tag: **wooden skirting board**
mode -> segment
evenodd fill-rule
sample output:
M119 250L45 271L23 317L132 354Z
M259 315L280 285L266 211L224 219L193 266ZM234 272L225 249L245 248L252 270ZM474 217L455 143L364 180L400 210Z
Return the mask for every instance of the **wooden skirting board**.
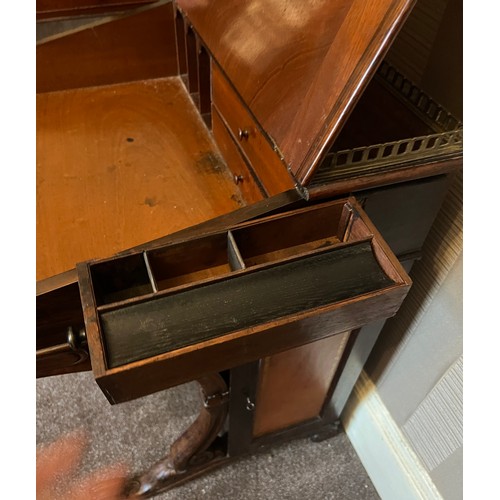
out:
M388 411L378 394L375 385L363 370L351 395L341 418L346 432L380 496L385 500L443 500L433 482Z

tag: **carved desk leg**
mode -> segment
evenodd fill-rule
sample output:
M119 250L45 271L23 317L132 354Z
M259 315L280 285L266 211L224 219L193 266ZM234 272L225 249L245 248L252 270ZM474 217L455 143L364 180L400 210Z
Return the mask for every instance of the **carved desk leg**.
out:
M226 448L218 437L226 418L228 407L229 392L225 380L216 372L196 381L201 385L201 392L203 399L203 406L195 422L171 445L169 454L146 472L130 480L126 493L129 498L147 498L171 487L190 477L198 474L214 465L214 462L221 462L226 456Z

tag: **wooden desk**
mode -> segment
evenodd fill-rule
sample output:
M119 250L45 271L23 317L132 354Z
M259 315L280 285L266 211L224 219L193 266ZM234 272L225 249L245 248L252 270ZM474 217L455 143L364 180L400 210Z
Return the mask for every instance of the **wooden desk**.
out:
M369 352L385 319L396 313L412 282L406 272L416 258L444 196L450 176L462 165L461 123L382 59L414 3L400 0L314 2L252 1L237 5L219 0L180 0L130 8L121 15L40 42L37 51L37 376L47 376L91 369L110 403L116 404L195 379L201 384L203 405L197 422L172 445L169 456L129 483L130 496L150 496L239 455L295 436L314 435L317 440L337 433L340 413L358 374L349 366L358 349Z

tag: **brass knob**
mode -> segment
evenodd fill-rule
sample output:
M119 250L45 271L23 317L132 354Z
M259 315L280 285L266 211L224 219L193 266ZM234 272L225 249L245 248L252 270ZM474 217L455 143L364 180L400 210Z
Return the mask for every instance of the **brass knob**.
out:
M234 181L236 185L237 185L243 182L244 178L242 175L239 175L235 174L234 177Z
M243 129L239 128L238 131L238 137L240 141L247 140L248 140L250 132L246 129Z

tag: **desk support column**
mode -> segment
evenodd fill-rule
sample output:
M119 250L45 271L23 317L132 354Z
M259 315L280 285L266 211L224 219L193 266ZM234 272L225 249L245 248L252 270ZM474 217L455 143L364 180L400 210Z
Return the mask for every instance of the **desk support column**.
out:
M201 387L201 393L203 404L199 415L194 423L171 445L169 454L163 459L152 466L150 470L131 479L126 487L126 493L129 498L147 498L157 494L184 480L192 477L226 458L226 450L227 446L218 435L223 427L227 414L229 395L227 384L219 373L214 373L197 380Z

